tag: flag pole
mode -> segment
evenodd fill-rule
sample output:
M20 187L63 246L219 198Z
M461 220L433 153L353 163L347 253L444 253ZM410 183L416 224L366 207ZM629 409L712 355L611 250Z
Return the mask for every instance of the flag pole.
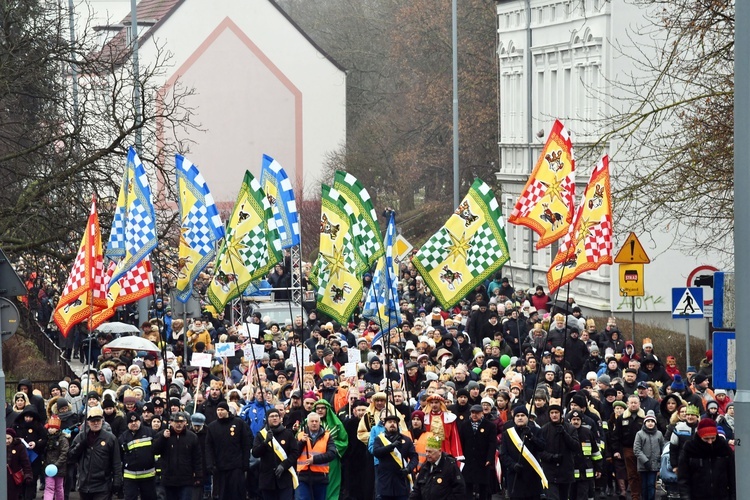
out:
M255 374L258 388L262 387L260 381L257 368L257 359L255 355L255 351L252 347L253 343L244 309L244 306L242 298L242 292L239 288L239 284L235 278L235 287L236 287L239 299L241 316L241 320L248 334L248 339L251 345L251 350L253 360L253 364L255 367ZM227 253L232 271L235 276L237 275L234 264L234 260L230 252ZM227 235L224 235L224 243L226 244ZM260 339L260 330L258 336Z

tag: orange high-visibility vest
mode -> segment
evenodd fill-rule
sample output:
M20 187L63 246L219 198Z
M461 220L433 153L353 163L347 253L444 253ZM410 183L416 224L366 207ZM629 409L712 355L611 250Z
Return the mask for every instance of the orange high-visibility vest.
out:
M329 432L325 430L322 437L318 439L314 445L312 445L309 437L302 448L298 460L303 461L308 459L317 455L325 454L329 437ZM298 464L297 469L298 472L302 472L309 469L311 472L324 473L329 473L329 463L318 464L314 464L306 465Z
M423 432L420 436L414 443L415 449L418 455L419 462L417 468L414 470L418 472L421 467L426 461L426 446L427 438L433 435L431 432Z

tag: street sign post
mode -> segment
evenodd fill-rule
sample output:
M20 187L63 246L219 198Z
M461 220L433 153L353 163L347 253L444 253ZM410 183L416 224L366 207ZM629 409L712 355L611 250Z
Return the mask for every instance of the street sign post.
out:
M620 264L646 264L650 263L650 259L647 255L643 247L634 232L631 232L625 242L616 255L614 262Z
M619 264L619 291L621 296L631 296L632 332L631 337L634 344L636 340L635 301L635 296L645 296L645 289L643 273L643 265L650 263L650 259L644 249L634 232L631 232L625 242L616 255L614 262Z
M686 319L686 364L690 366L690 319L701 319L704 317L702 309L703 305L703 292L702 288L696 287L677 287L672 289L672 317L675 319Z
M713 337L713 375L712 384L714 388L718 388L736 390L736 351L735 332L723 331L715 331Z
M644 264L619 264L619 292L621 296L627 297L644 296L645 294L644 277Z

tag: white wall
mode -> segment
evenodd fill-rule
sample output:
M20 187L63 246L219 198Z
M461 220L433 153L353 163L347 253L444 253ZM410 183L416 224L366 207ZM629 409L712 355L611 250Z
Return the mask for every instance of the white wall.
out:
M505 213L509 213L533 166L545 141L533 135L541 128L546 136L555 118L561 118L573 136L573 143L579 150L599 138L603 129L602 119L626 106L621 90L610 82L625 81L636 69L632 58L649 57L648 40L632 39L636 28L646 24L649 12L623 0L530 0L532 40L531 52L527 50L526 1L501 1L497 7L500 69L501 115L501 171L496 175L503 184L503 201ZM717 265L718 255L701 256L687 255L671 248L676 236L666 223L651 235L638 235L652 261L644 270L646 295L637 301L637 312L671 312L671 288L686 286L688 276L698 265ZM630 311L629 299L619 298L617 266L603 266L597 271L586 273L571 283L571 293L581 305L597 310ZM546 285L544 275L555 247L543 249L533 260L533 278L529 278L528 229L510 225L507 229L514 265L513 273L521 286ZM621 164L629 159L617 154L623 144L611 140L600 148L600 154L610 153L610 167L613 175ZM532 57L532 141L527 138L527 58ZM577 162L578 194L588 179L593 162ZM628 235L623 228L616 228L615 253Z

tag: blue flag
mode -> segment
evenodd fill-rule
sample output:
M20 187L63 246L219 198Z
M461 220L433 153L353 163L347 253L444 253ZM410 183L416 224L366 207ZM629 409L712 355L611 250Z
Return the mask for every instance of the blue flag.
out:
M148 255L157 246L156 220L151 191L145 169L133 147L128 151L127 165L118 199L112 230L107 248L106 255L118 261L117 265L109 282L109 288Z
M282 250L300 244L300 232L297 209L292 186L287 174L279 163L268 155L263 155L260 183L271 205L280 239Z
M225 231L217 208L204 179L195 165L181 155L175 155L176 176L181 227L179 243L179 261L177 281L177 299L182 302L187 302L192 294L193 284L196 278L208 264L215 258L217 241L224 237Z
M384 324L372 341L372 346L383 336L384 332L401 323L397 282L398 272L393 257L393 244L396 228L395 217L392 212L386 231L385 246L385 256L379 259L363 308L363 317Z

